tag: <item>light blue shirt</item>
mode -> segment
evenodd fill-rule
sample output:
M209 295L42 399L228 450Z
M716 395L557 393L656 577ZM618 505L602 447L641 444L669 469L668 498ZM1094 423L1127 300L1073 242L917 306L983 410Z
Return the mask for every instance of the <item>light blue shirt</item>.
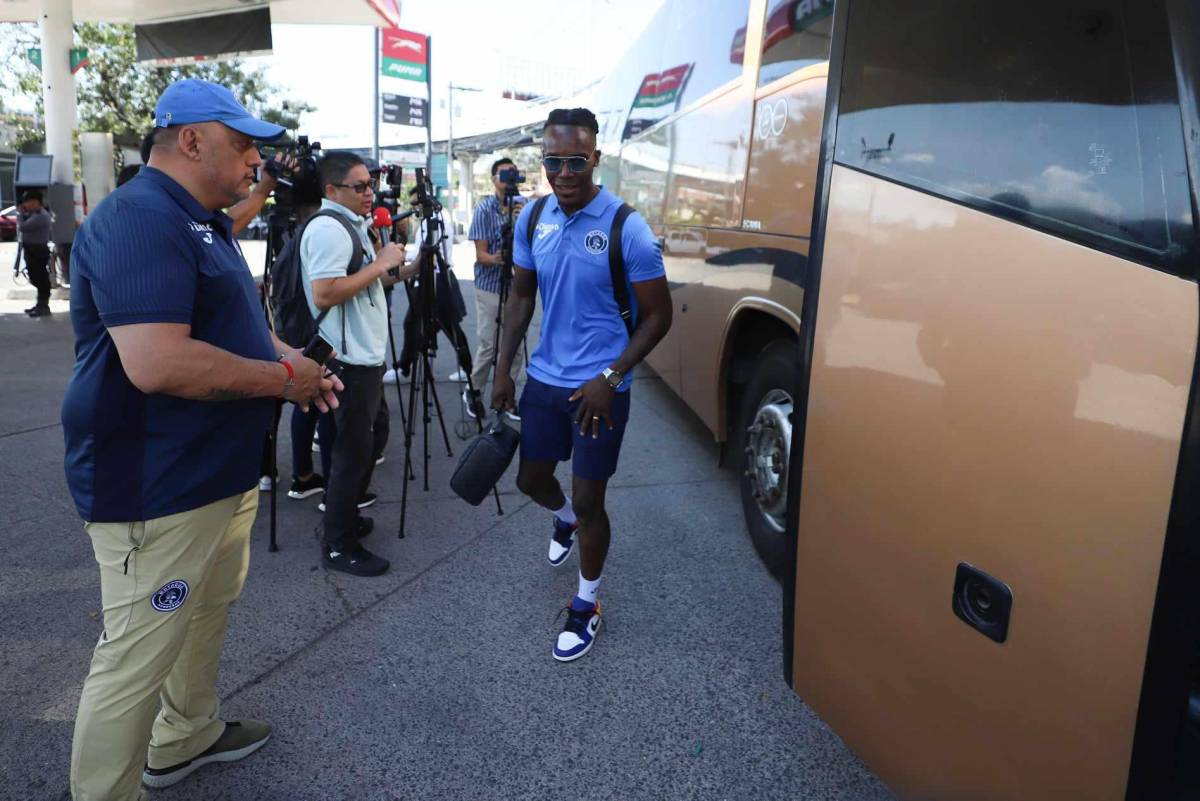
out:
M320 335L338 351L338 360L347 364L362 366L379 366L384 363L387 338L387 309L382 283L377 280L340 305L332 307L320 326ZM311 220L305 228L300 245L304 292L314 319L320 314L314 300L311 282L315 280L345 277L353 254L353 246L343 226L336 220L322 217ZM322 199L321 210L331 210L345 217L359 232L360 245L364 251L363 267L374 260L374 250L369 238L367 219L328 199Z
M543 308L540 342L530 361L527 373L538 381L562 388L576 388L595 377L619 358L630 340L615 299L609 264L609 238L613 219L623 201L601 187L600 192L582 209L568 217L559 206L556 197L550 194L540 215L531 244L526 233L533 203L527 203L514 228L514 265L536 271ZM620 245L624 257L626 277L635 327L638 319L638 306L632 284L662 278L665 274L661 252L648 224L635 212L624 221ZM627 391L632 380L632 371L620 389Z

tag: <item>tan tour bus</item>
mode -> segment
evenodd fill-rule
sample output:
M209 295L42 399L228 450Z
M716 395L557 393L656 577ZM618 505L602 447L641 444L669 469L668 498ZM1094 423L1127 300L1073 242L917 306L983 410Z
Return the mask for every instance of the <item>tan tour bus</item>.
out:
M594 109L600 121L601 180L635 206L659 236L675 307L673 328L648 359L652 367L709 428L740 476L748 529L767 565L779 576L785 560L786 490L802 303L823 115L833 0L668 0L610 76L577 101Z
M1142 799L1160 801L1200 797L1200 694L1200 400L1197 396L1200 142L1200 2L1193 0L841 0L670 1L591 101L602 116L605 180L641 210L660 237L677 311L672 332L651 358L653 367L739 459L745 512L757 545L783 579L785 674L795 689L903 799Z
M838 0L814 228L806 275L787 528L792 546L785 577L785 651L793 688L905 799L1179 799L1200 797L1197 688L1200 597L1200 435L1197 388L1198 288L1197 207L1200 172L1200 4L1193 0Z

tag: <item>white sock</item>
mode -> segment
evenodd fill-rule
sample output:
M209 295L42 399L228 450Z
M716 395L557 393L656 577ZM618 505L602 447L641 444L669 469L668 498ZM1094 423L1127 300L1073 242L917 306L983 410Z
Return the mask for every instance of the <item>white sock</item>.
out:
M577 598L590 604L595 605L597 599L598 591L601 581L601 576L594 580L586 580L580 571L578 587Z
M565 524L575 524L577 521L570 499L564 495L564 504L562 508L553 512L556 517Z

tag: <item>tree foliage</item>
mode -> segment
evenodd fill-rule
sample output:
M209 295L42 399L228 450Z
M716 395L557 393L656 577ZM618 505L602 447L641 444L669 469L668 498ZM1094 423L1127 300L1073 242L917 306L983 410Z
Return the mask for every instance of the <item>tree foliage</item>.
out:
M117 138L139 139L152 127L154 106L161 93L170 83L182 78L197 78L212 81L228 87L254 113L294 131L299 125L300 115L315 109L304 102L284 99L278 89L270 85L262 68L248 69L239 60L218 61L178 67L158 68L137 62L133 26L78 22L75 26L75 46L88 48L88 65L75 76L79 130L111 132ZM11 26L3 55L5 84L35 101L38 121L42 118L40 71L26 56L26 49L40 44L36 25ZM28 124L18 137L22 142L43 139L43 132Z

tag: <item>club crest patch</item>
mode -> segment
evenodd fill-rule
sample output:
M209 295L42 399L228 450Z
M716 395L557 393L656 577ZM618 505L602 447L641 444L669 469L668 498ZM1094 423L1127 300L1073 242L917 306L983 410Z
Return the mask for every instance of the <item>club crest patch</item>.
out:
M186 581L180 580L174 580L165 584L156 591L151 598L151 604L158 612L170 612L181 607L189 593L189 587Z
M588 252L597 255L605 252L608 248L609 241L607 234L600 230L593 230L588 233L584 240L584 246Z

